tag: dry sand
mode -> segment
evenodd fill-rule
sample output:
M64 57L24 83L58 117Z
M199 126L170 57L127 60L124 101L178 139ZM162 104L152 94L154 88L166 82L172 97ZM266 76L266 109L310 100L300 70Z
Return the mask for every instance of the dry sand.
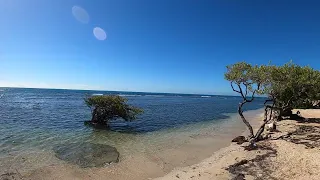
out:
M243 147L239 145L233 144L216 152L209 158L198 164L182 168L177 168L165 176L156 179L159 180L202 180L247 179L264 179L311 180L320 180L320 110L299 110L303 118L308 118L300 121L290 120L283 120L279 122L277 128L280 132L273 132L270 139L257 143L261 148L257 150L249 151L245 151Z

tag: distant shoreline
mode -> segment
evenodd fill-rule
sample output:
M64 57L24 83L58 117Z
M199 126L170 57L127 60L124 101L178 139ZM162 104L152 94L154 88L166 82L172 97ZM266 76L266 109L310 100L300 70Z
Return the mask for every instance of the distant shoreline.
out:
M150 92L144 91L146 92L135 91L131 91L113 90L101 90L83 89L73 89L55 88L42 88L24 87L0 87L0 88L17 89L26 89L45 90L60 90L75 91L79 91L98 92L103 92L116 93L114 94L121 93L137 93L144 94L149 95L147 94L156 95L161 94L171 96L176 96L180 95L185 96L203 96L220 97L242 97L237 94L235 95L211 94L207 94L189 93L180 93L172 92L174 93L168 92ZM258 98L266 98L264 97L255 97Z

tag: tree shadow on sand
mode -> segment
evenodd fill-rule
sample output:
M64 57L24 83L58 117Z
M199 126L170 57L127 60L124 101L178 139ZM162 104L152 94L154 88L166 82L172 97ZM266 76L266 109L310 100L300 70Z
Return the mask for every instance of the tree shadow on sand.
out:
M294 120L298 122L299 123L320 123L320 118L306 118L300 115L299 111L297 114L293 114L287 117L283 118L283 120Z
M320 147L320 127L316 126L304 125L297 125L295 131L288 133L289 134L281 139L297 144L301 144L305 145L307 149L311 149L316 147Z
M241 161L229 166L229 167L225 169L230 172L232 175L232 180L246 180L245 176L249 175L254 177L257 180L262 180L266 179L277 180L272 175L271 176L272 172L269 168L270 164L269 157L274 157L278 154L277 153L276 149L272 148L268 144L264 143L259 143L261 144L257 144L257 148L254 150L264 150L268 151L264 154L260 155L258 155L254 158L250 160L245 159Z
M320 118L305 118L303 119L297 122L302 123L320 123Z

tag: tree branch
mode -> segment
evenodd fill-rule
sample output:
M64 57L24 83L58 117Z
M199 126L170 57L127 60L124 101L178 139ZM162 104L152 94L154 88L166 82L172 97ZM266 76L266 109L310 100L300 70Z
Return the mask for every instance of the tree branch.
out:
M235 89L233 85L233 81L231 81L231 86L233 90L234 91L238 93L242 93L240 91Z
M289 107L289 104L292 100L294 96L290 96L292 97L287 101L286 105L282 106L283 109Z
M251 96L251 99L249 100L245 100L248 102L252 102L253 101L255 97L254 96L256 92L256 91L260 89L260 83L258 83L258 85L257 89L254 90Z
M247 102L245 99L243 102L239 104L238 111L239 114L242 120L248 128L249 129L250 137L250 138L254 137L253 129L251 125L246 119L243 114L242 107L246 102L247 104Z
M250 142L251 144L256 142L259 138L263 132L266 124L271 120L268 120L266 121L262 124L254 137Z
M248 91L248 84L244 84L245 86L245 97L247 97Z
M240 84L237 84L240 91L240 93L243 99L246 100L246 97L244 95Z
M272 109L271 109L269 117L269 121L270 121L273 113ZM272 107L276 106L275 105L275 102L273 102Z

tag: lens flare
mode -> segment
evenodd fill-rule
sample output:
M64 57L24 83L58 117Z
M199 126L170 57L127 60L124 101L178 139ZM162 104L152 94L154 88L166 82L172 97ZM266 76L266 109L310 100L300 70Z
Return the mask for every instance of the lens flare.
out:
M102 41L106 39L107 38L107 34L106 33L103 29L99 27L95 27L93 30L93 33L96 38L97 39Z
M78 6L73 6L72 9L72 13L76 20L77 20L82 23L86 24L88 23L90 18L89 19L89 15L86 10Z

